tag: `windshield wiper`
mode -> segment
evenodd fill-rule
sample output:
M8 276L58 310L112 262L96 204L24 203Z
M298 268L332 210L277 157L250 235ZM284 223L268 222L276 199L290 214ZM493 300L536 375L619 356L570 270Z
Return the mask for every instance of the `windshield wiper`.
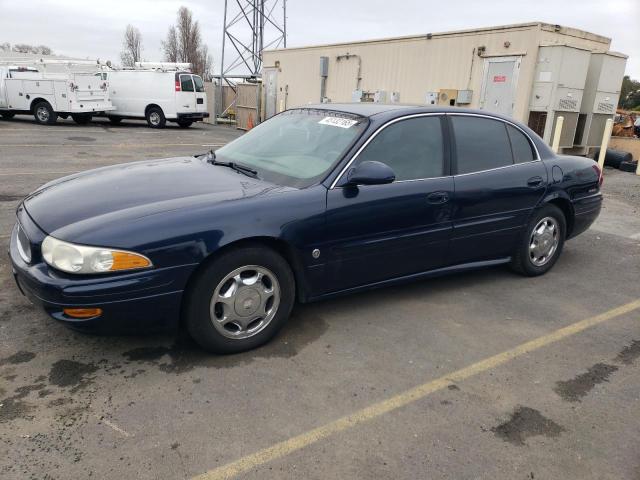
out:
M213 165L223 166L228 167L238 172L242 173L246 175L254 178L258 178L258 172L252 168L236 162L217 161L215 152L211 149L206 155L206 162Z

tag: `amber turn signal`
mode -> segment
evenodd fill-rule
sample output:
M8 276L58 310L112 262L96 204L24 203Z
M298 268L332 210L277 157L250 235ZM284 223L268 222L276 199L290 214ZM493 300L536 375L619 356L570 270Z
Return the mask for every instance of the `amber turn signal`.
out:
M75 318L79 318L83 319L96 317L102 315L102 309L98 308L65 308L63 310L64 314L70 317Z
M143 268L151 266L151 262L146 257L131 253L119 251L113 251L111 254L113 258L113 263L109 271L125 270Z

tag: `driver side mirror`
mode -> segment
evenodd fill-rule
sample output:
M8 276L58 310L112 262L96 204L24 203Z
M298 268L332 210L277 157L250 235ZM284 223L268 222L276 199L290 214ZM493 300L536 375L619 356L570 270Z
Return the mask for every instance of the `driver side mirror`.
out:
M365 161L348 171L346 182L342 185L375 185L392 183L396 178L393 170L387 165L381 162L375 161Z

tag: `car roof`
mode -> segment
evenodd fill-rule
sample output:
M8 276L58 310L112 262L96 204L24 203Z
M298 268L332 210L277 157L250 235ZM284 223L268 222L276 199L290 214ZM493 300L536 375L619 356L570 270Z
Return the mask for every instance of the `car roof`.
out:
M484 110L448 106L409 104L391 104L367 102L355 102L353 103L334 103L312 104L301 106L295 108L307 108L311 109L332 111L346 113L368 117L386 113L391 113L398 116L417 113L471 113L494 117L510 121L515 122L513 118L508 117Z
M434 105L430 106L413 104L390 104L367 102L356 102L352 103L335 103L311 104L298 107L291 109L309 109L339 112L371 118L379 115L383 117L383 121L407 115L425 113L466 113L495 118L518 125L523 130L528 133L531 138L534 142L540 154L541 158L549 158L555 156L541 138L526 125L507 116L483 110L465 108L454 106L442 106Z

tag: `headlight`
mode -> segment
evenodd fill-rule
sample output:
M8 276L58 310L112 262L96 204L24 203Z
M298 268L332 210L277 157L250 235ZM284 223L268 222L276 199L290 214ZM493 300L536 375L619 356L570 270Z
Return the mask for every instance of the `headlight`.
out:
M106 273L110 272L146 268L152 266L151 261L145 256L135 253L107 248L93 247L71 244L47 235L42 244L42 255L47 264L65 272L83 274Z

